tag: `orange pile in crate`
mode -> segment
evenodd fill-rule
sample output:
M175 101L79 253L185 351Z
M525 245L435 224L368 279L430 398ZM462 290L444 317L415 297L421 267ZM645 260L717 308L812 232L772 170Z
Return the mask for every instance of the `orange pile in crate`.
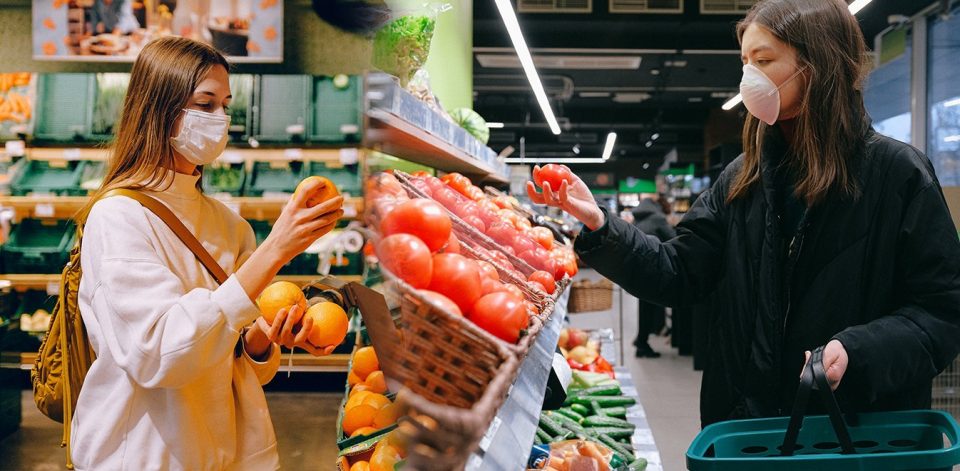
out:
M367 435L396 423L398 416L397 408L385 395L387 391L386 383L373 347L366 346L358 349L353 355L352 368L348 375L348 382L350 390L344 409L344 415L342 425L344 435L351 437L362 435Z

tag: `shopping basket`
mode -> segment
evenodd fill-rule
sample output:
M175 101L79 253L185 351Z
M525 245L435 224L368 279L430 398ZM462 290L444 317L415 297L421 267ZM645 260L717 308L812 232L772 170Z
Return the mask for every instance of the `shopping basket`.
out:
M791 417L728 421L708 426L695 438L686 455L687 466L690 471L815 470L819 471L842 470L878 471L887 470L951 470L952 466L960 463L960 427L950 415L941 411L922 410L842 415L827 381L822 362L822 346L812 354L803 374ZM829 412L826 416L804 416L811 389L819 392Z

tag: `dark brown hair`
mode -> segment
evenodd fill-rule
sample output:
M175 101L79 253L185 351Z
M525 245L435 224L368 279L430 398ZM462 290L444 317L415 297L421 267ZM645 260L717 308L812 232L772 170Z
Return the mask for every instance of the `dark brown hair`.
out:
M185 38L166 37L149 42L139 53L132 68L130 79L106 172L101 186L76 218L82 222L99 195L116 188L157 189L163 182L166 169L175 169L174 153L170 140L176 123L197 87L213 67L222 66L229 71L229 65L225 58L211 46Z
M795 157L791 162L798 177L795 194L809 205L820 202L832 191L855 197L860 193L852 169L853 163L861 151L869 124L862 97L863 82L869 67L865 42L857 21L842 0L762 0L753 6L744 19L737 24L737 36L741 42L746 29L753 23L764 27L779 39L795 49L806 85L802 93L800 107L790 145ZM748 113L743 130L744 164L734 181L727 198L728 202L745 195L760 179L760 151L767 125Z

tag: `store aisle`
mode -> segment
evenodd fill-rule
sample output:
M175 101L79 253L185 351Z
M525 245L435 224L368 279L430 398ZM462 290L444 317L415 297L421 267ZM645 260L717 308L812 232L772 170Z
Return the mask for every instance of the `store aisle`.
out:
M312 393L268 392L267 397L279 443L281 467L285 470L326 469L329 464L335 462L337 453L335 442L336 417L342 393ZM64 454L57 446L60 440L61 426L40 414L33 402L32 391L22 391L23 417L20 430L0 441L0 471L59 471L64 469Z

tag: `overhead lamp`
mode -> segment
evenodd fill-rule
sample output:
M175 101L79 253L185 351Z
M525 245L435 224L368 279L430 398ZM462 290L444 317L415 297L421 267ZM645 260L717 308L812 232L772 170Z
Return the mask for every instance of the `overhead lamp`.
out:
M956 134L958 135L954 135L948 136L944 138L944 142L952 143L953 142L960 142L960 134Z
M609 159L612 154L613 149L618 135L614 132L610 132L607 137L602 156L602 160L605 161Z
M645 147L648 148L652 147L653 143L653 142L649 140L645 143Z
M553 163L603 163L607 160L600 158L534 158L528 157L526 158L508 158L504 160L505 163L510 164L529 164L534 163L538 164Z
M659 140L660 134L657 132L656 132L651 135L651 139L652 141L656 141L658 138Z
M505 124L502 122L487 122L487 127L490 129L501 129L505 127Z
M873 0L856 0L848 5L848 9L851 14L855 15ZM738 94L723 104L722 109L728 111L734 107L742 101L742 96Z
M944 102L943 106L946 107L960 106L960 98L957 98Z
M559 135L562 131L552 110L547 96L520 28L517 18L510 0L494 0L513 44L525 73L551 131L555 135Z
M581 151L581 148L579 143L573 146L572 150L574 154L579 155Z
M644 162L642 166L642 167L644 170L649 169L650 165L648 162Z

